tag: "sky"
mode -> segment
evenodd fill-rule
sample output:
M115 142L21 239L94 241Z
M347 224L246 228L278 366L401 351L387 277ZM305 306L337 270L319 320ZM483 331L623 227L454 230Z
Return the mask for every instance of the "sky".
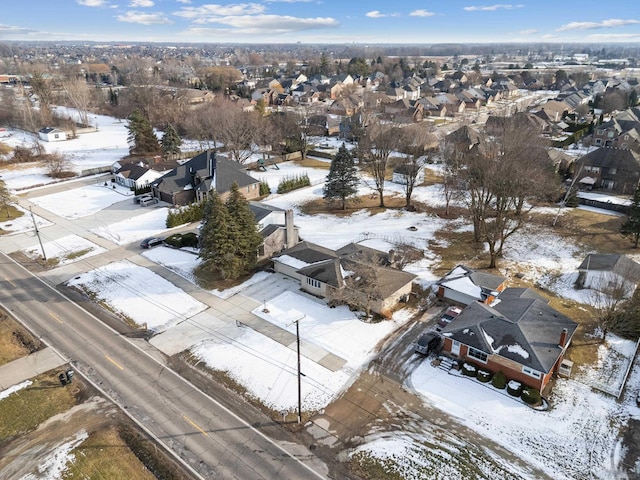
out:
M635 0L577 1L526 0L519 3L495 3L479 0L440 0L436 1L396 0L256 0L246 3L237 2L196 0L24 0L3 5L0 21L0 40L81 40L103 42L283 43L351 43L370 44L393 43L417 44L426 43L558 42L640 42L640 5Z

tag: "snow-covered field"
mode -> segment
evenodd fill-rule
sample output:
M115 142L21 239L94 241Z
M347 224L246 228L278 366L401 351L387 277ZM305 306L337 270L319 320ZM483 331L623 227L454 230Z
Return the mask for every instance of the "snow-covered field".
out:
M22 212L22 216L2 222L0 222L0 229L10 235L22 233L34 230L34 219L38 228L40 228L52 225L53 223L35 214L31 215L29 211L18 205L14 205L18 210Z
M69 235L53 241L43 243L43 247L48 260L56 260L58 266L77 261L106 251L105 249L83 238L76 235ZM42 251L39 245L35 245L22 251L30 258L40 258Z
M167 230L166 223L168 208L164 207L152 207L149 212L141 215L108 225L95 228L91 231L97 235L110 241L118 245L123 245L149 237L157 235L159 233Z
M125 200L133 194L130 190L120 186L118 186L114 189L111 184L105 186L102 184L90 185L33 198L31 200L32 203L59 216L69 219L76 219L93 214L114 204Z

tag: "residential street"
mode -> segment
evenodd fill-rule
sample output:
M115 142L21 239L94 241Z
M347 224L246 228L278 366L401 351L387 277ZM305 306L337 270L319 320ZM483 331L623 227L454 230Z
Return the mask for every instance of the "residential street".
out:
M161 442L170 448L204 478L325 478L328 470L310 451L292 442L276 442L265 436L262 425L251 425L213 399L207 396L120 335L49 287L3 254L0 260L2 287L0 304L26 324L36 334L70 360L75 367L84 374Z

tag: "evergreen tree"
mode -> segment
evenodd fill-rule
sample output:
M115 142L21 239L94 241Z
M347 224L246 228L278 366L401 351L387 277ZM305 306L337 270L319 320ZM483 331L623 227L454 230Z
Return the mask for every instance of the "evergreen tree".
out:
M255 217L250 208L249 203L240 191L238 185L234 182L232 185L229 196L225 204L230 218L230 222L235 225L234 231L237 235L234 242L236 248L235 255L240 259L242 264L243 274L248 272L255 267L257 260L257 250L262 242L262 237L258 231Z
M635 191L632 203L629 207L627 213L627 221L621 225L620 233L630 239L636 249L640 242L640 187Z
M126 126L129 131L127 139L130 144L130 154L135 155L140 155L156 153L160 150L159 144L149 120L137 109L132 112L128 119L130 123Z
M241 273L241 261L236 255L236 247L235 243L238 237L235 226L232 222L228 211L217 192L213 191L205 204L201 232L200 251L199 256L203 261L202 268L217 275L222 279L231 278L237 278Z
M342 210L346 210L346 200L355 196L358 190L359 181L352 154L347 149L343 142L331 164L330 169L323 191L323 198L329 202L340 200Z
M12 197L11 193L3 179L0 179L0 206L6 209L7 218L11 218L9 207L12 201Z
M182 141L180 137L175 130L172 125L168 125L161 140L161 145L162 151L165 157L175 154L179 154L181 152L180 148Z

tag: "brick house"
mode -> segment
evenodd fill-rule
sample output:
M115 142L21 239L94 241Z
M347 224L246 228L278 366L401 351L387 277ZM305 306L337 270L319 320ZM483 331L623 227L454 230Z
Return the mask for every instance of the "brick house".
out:
M465 266L459 265L442 277L435 285L436 289L436 294L440 297L451 300L462 305L468 305L472 303L480 302L489 304L494 301L504 289L506 285L506 278L488 273L475 270Z
M604 190L614 193L632 195L637 187L640 180L640 154L628 149L601 147L584 155L576 161L575 171L578 172L577 182L580 187Z
M578 324L551 307L544 299L530 289L520 288L506 288L500 296L500 301L490 305L478 302L471 303L453 320L442 329L444 339L443 352L455 358L471 363L493 373L500 371L510 380L517 380L523 384L542 391L559 368Z

